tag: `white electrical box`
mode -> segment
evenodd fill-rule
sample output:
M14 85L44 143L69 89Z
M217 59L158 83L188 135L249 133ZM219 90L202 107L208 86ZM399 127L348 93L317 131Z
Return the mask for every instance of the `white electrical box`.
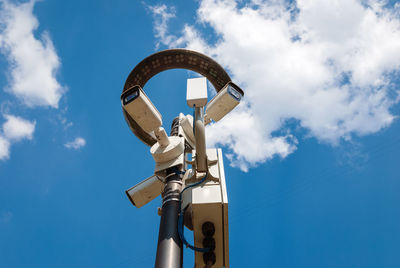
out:
M229 243L228 220L228 202L224 171L223 166L222 149L207 149L207 154L208 160L213 161L217 160L218 162L210 167L210 172L209 176L213 176L213 180L208 180L202 185L189 189L183 193L183 207L190 203L192 215L192 221L194 237L194 243L195 247L204 248L203 241L205 237L202 231L202 227L205 222L210 222L214 224L215 230L213 237L215 240L215 248L214 252L216 257L216 261L212 268L229 268ZM203 258L203 253L195 251L195 268L202 268L205 266Z
M187 79L187 103L189 107L204 107L207 103L207 81L205 77L200 77L202 78L197 78Z

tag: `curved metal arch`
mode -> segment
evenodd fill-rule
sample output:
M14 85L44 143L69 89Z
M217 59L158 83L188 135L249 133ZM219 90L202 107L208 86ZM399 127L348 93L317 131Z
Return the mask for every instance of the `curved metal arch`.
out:
M231 81L231 79L224 69L215 61L209 57L198 52L185 49L170 49L158 52L147 57L138 64L136 66L129 75L124 85L123 92L134 86L138 85L143 89L148 80L159 73L171 69L187 69L199 73L207 78L218 92ZM157 142L156 139L142 129L132 117L122 109L125 119L133 133L144 143L150 146Z

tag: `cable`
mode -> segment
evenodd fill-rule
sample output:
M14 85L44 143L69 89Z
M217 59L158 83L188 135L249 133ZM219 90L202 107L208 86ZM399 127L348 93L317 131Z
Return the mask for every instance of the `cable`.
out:
M174 174L184 175L186 172L179 170L177 166L173 166L175 167L172 167L172 171L176 173Z
M180 195L180 199L182 199L182 195L184 191L190 188L192 188L201 184L205 181L208 174L207 172L206 175L198 182L191 184L187 186L181 191Z
M192 245L188 243L184 236L183 229L184 228L183 224L184 220L184 216L183 216L186 210L186 208L182 210L181 213L178 218L178 230L179 236L185 246L195 251L202 252L204 253L209 251L211 249L207 248L199 248Z
M195 251L202 252L208 252L211 250L208 248L198 248L188 243L184 236L184 216L186 209L185 207L183 210L182 208L178 218L178 233L180 238L185 246ZM182 195L184 191L190 188L197 186L201 184L206 180L207 174L206 172L206 174L200 181L187 186L182 190L180 194L180 199L182 203Z

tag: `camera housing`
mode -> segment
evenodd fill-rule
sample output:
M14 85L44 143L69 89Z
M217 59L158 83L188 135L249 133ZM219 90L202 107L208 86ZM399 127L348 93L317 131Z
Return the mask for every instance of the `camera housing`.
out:
M239 104L241 99L243 95L243 91L238 86L231 82L229 82L207 105L204 119L206 124L210 123L212 120L216 122L223 118L224 116L232 110Z
M164 184L163 180L159 176L153 175L127 190L125 191L132 204L138 208L139 208L146 204L161 194L162 190L163 190Z
M126 91L121 95L121 101L123 109L129 114L145 132L149 133L161 127L162 123L162 116L144 92L140 86L137 85L132 87Z

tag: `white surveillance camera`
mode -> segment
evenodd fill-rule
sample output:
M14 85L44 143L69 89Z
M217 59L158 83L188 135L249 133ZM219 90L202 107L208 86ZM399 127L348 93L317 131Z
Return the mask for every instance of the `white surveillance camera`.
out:
M135 86L125 91L121 96L121 100L123 108L138 124L145 132L149 133L159 128L162 124L162 117L156 108L151 102L140 86Z
M223 118L224 116L232 110L239 104L241 99L243 95L243 91L236 85L234 83L230 82L207 104L205 118L204 116L205 124L209 124L212 120L216 122Z
M162 190L163 190L164 184L160 177L154 175L125 191L132 204L138 208L139 208L146 204L161 194Z

